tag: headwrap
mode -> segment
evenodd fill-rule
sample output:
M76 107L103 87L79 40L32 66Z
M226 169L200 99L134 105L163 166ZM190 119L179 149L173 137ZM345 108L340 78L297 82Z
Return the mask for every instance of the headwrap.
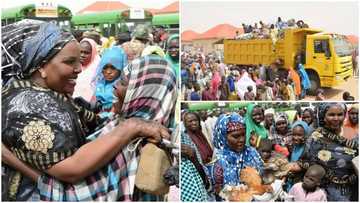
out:
M130 70L128 86L122 109L123 115L125 117L139 117L150 120L157 120L165 126L168 127L172 124L177 96L176 79L174 72L165 59L155 55L148 56L142 57L133 61L128 66Z
M153 54L157 55L161 57L165 57L165 54L163 50L158 46L147 46L142 52L141 56L143 57L149 55Z
M255 123L252 117L252 113L254 109L255 105L256 104L250 104L247 106L246 117L246 145L250 146L249 139L250 141L251 132L256 132L254 133L263 139L265 139L269 136L268 135L266 128L263 125Z
M264 115L269 114L275 114L275 110L273 108L269 108L265 110Z
M288 125L289 123L287 114L282 112L280 112L276 114L275 117L275 124L280 121L284 120L287 124Z
M6 84L8 79L14 76L19 79L29 78L33 72L34 72L50 60L70 41L75 39L70 32L66 32L62 30L54 24L35 20L23 20L18 22L2 27L2 39L1 43L2 55L2 78Z
M305 137L308 137L310 132L310 129L307 123L303 121L296 121L296 122L292 124L291 129L293 130L296 126L300 126L304 129L305 135Z
M102 72L104 68L107 64L110 64L115 68L120 71L124 70L123 69L127 64L127 56L124 50L121 48L117 46L113 46L113 47L104 50L104 51L97 69L96 74L94 78L97 84L100 83L104 83L105 81L104 77L102 73Z
M167 40L166 48L168 51L170 44L170 42L175 39L179 39L179 34L174 34L170 36Z
M169 48L169 47L171 40L178 38L179 38L179 35L177 34L173 34L175 35L172 35L168 38L166 48L167 50L165 58L167 59L171 66L174 70L176 74L176 75L178 79L179 73L179 58L175 59L174 59L170 56L168 52Z
M120 74L119 77L110 82L106 81L104 77L103 71L106 65L110 64L121 73L123 69L127 64L127 57L123 49L116 46L114 46L109 49L104 50L103 55L97 69L95 76L93 80L96 85L95 92L96 100L102 104L102 110L107 111L112 108L113 102L115 97L113 93L113 87L120 78ZM102 116L108 115L107 113L103 113Z
M232 113L230 114L222 114L219 118L215 125L214 129L214 133L213 142L214 147L220 150L224 149L228 149L227 138L227 133L235 131L239 129L243 126L245 126L245 122L243 118L237 113Z
M144 50L145 46L141 41L133 39L133 40L123 43L121 46L124 50L128 57L128 60L129 62L136 58L140 57L143 50Z
M241 152L233 151L229 146L227 140L228 126L237 126L246 125L244 119L237 113L232 113L230 114L222 114L217 121L215 125L214 132L214 136L213 140L214 146L217 150L216 156L218 160L216 161L214 169L218 164L223 170L223 174L224 184L233 185L239 185L241 181L239 175L240 172L244 167L249 166L254 168L261 173L263 166L263 162L260 156L254 147L245 146ZM210 174L214 177L211 177L214 182L216 178L216 174Z
M344 116L345 114L347 110L346 111L346 106L344 104L340 103L321 103L318 107L318 116L319 126L324 127L325 123L325 117L326 113L329 109L331 106L340 105L344 111Z

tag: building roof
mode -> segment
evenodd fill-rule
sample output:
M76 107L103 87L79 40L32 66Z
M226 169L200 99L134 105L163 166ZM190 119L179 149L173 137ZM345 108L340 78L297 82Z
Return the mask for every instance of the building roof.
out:
M352 35L347 35L346 37L349 42L354 45L358 45L358 36Z
M196 37L196 39L215 39L230 38L234 38L236 34L236 31L239 31L240 34L242 34L244 29L235 27L229 24L220 24L210 29Z
M176 1L172 3L167 6L163 7L165 8L159 9L161 10L157 13L175 13L179 12L179 1Z
M125 4L118 1L97 1L93 3L84 8L77 13L79 14L92 13L102 11L121 10L127 9L130 8L129 6Z
M160 9L148 8L147 10L154 14L158 14L175 13L179 13L179 1L176 1Z
M181 41L183 42L187 42L191 41L197 37L200 34L191 30L185 30L187 31L183 31L181 34Z

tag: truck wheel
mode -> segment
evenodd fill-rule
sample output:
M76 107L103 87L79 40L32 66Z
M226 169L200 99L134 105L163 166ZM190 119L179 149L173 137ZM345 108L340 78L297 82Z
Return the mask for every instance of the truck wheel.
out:
M320 80L317 74L311 71L311 72L309 71L308 73L307 71L311 85L311 87L307 92L309 95L316 96L316 92L320 87Z

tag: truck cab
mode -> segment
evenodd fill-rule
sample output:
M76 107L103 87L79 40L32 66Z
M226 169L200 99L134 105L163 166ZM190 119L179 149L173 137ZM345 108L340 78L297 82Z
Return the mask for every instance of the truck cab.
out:
M333 87L340 84L347 79L352 76L352 66L351 49L344 36L335 34L317 33L318 34L306 35L306 57L305 68L309 76L311 83L311 88L310 92L315 92L317 88L324 87Z

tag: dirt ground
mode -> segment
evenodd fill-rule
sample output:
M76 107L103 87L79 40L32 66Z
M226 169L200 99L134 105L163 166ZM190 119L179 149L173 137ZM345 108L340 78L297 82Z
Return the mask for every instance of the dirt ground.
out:
M359 78L355 78L353 77L349 79L349 80L342 84L333 88L324 88L325 93L324 94L326 98L326 100L331 100L342 101L342 94L346 91L350 92L350 95L355 97L355 100L358 101L359 99ZM312 96L307 96L301 101L314 101L316 97Z

